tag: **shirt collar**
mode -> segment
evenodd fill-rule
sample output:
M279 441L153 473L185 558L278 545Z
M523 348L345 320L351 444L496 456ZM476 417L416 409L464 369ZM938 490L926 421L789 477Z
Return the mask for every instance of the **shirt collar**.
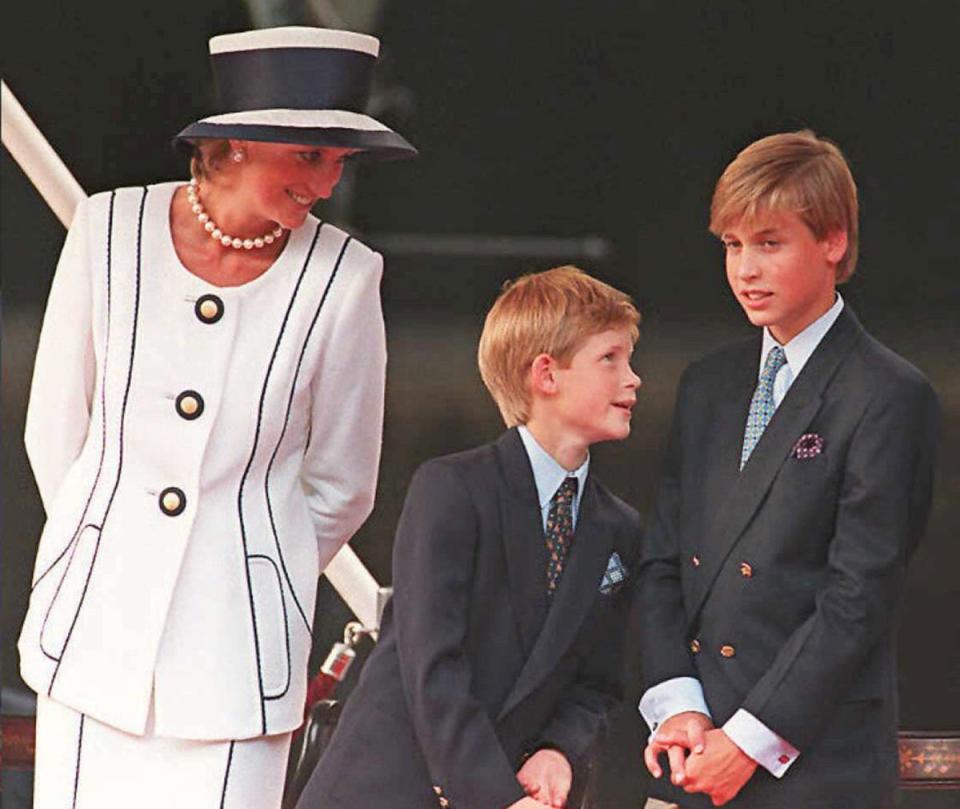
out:
M541 509L548 504L566 477L571 476L577 478L578 484L576 503L582 494L588 473L590 460L589 453L583 464L573 471L566 470L545 450L540 445L525 425L520 425L517 429L530 461L538 494L538 499Z
M787 363L794 378L798 375L823 338L839 316L845 303L838 292L836 300L831 308L782 347L786 356ZM762 372L765 359L772 347L780 345L766 327L763 332L760 367Z

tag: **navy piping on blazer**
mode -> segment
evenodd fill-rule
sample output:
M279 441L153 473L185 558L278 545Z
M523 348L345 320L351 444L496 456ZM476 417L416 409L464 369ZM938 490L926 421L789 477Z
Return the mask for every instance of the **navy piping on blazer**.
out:
M224 809L225 805L229 776L235 744L235 741L231 741L229 747L221 795L220 805L220 809Z
M248 549L243 509L243 498L246 481L256 456L260 437L265 401L274 363L294 305L296 301L313 253L322 225L318 225L283 318L265 374L258 405L257 423L250 455L239 484L237 500L238 516L244 555L247 562L251 558ZM245 564L245 571L254 641L258 684L260 699L262 733L267 734L267 727L265 703L267 699L277 698L285 694L289 686L290 666L288 665L288 680L283 692L266 697L264 690L259 634L257 629L256 611L250 574L249 564ZM280 593L285 625L287 621L286 610L286 600L281 586ZM289 636L288 634L286 651L289 664Z
M70 540L63 550L34 582L31 587L31 593L74 545L82 530L87 527L84 522L102 472L106 448L106 381L109 358L111 314L112 236L115 194L115 189L110 195L107 229L106 250L106 293L107 315L103 378L105 382L101 386L101 445L97 473L78 522L77 527ZM44 649L41 641L41 649L47 657L54 660L59 659L52 656ZM55 602L60 588L59 584L51 603ZM61 584L67 575L65 570ZM46 617L42 626L46 627Z
M296 385L310 338L338 271L343 257L352 238L348 236L343 243L312 320L306 334L294 372L282 428L274 450L268 463L264 482L267 510L279 560L288 586L295 604L309 635L313 638L312 625L300 603L289 575L278 537L270 495L269 484L271 471L288 427Z
M119 438L117 472L112 491L105 508L92 558L77 607L48 687L47 695L51 696L55 681L67 649L85 599L91 576L95 566L102 535L102 526L106 522L121 480L123 464L124 425L136 352L141 279L142 223L148 189L143 187L138 214L135 285L133 320L131 335L130 359L120 416ZM105 377L101 387L106 385Z
M82 746L85 715L81 713L79 723L77 749L77 756L75 766L75 773L73 790L72 807L76 809L80 772Z

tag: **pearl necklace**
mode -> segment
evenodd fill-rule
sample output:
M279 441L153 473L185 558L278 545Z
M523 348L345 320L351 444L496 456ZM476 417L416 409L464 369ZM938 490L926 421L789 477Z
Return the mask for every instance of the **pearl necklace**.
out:
M210 217L201 203L199 197L199 188L196 178L192 178L187 188L187 197L193 212L201 224L214 240L218 241L225 247L249 250L271 244L283 235L283 228L278 226L264 236L251 239L242 239L225 234Z

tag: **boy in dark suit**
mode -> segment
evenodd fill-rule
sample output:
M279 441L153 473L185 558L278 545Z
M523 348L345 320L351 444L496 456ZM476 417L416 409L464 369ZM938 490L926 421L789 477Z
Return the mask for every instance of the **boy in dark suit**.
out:
M495 443L425 463L412 479L396 535L393 559L394 595L385 612L380 639L367 662L331 742L301 796L300 809L388 806L392 809L536 809L573 805L583 766L604 725L607 712L620 698L621 650L629 599L625 583L638 552L639 521L636 512L605 489L589 468L589 448L594 442L626 438L640 380L629 367L640 316L626 295L569 266L523 277L507 286L488 314L478 350L481 373L509 428Z
M805 131L765 137L746 148L724 171L713 196L710 229L724 242L728 283L751 323L763 329L753 339L721 349L689 367L681 380L666 461L637 589L642 606L644 687L639 709L654 732L644 757L654 777L653 794L687 808L728 804L746 809L874 809L887 805L897 781L897 689L894 623L906 565L924 529L929 508L938 419L937 398L921 373L867 334L835 288L854 271L857 253L857 196L846 161L836 146ZM667 753L672 778L663 778L661 753Z

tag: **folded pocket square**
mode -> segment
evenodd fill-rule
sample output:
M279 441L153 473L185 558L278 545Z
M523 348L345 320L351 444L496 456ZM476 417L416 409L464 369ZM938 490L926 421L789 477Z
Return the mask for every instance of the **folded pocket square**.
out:
M617 552L614 551L609 558L606 569L600 582L599 590L602 594L607 595L617 591L622 585L629 575L629 571L622 561Z

